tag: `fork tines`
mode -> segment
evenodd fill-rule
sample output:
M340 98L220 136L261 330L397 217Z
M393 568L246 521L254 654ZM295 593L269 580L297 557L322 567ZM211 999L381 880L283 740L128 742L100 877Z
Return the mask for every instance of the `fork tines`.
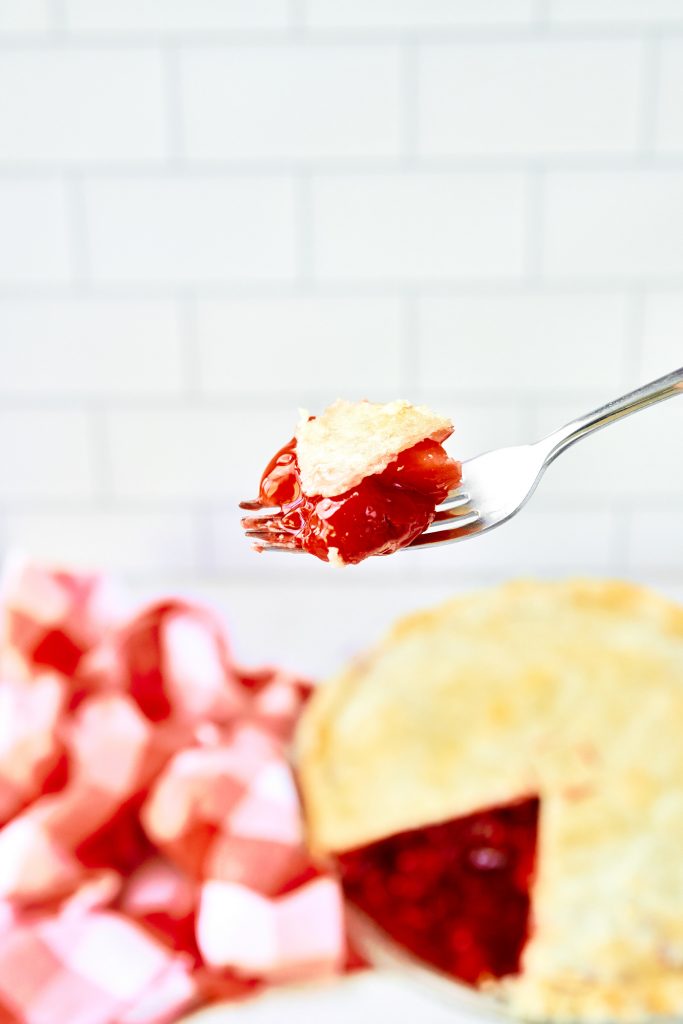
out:
M472 508L470 494L462 489L454 492L436 507L435 516L431 523L420 536L438 534L455 527L462 528L478 521L480 514L476 509Z
M464 490L456 490L437 506L433 521L408 547L428 546L457 538L473 531L480 519L480 513L472 507L470 494ZM301 552L290 532L283 527L283 512L279 506L265 506L257 499L240 502L240 508L249 513L240 520L246 535L253 543L254 549L258 551L276 551Z
M250 515L242 517L241 524L245 531L245 535L254 542L254 549L258 551L296 551L300 550L295 544L289 532L282 528L282 510L276 506L265 506L258 500L240 502L239 508L250 512Z

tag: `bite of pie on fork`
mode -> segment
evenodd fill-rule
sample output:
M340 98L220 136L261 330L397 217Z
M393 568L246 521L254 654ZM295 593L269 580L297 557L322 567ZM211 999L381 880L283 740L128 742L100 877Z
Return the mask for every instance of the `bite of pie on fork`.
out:
M258 498L240 503L247 513L241 523L258 551L308 552L332 564L353 564L368 557L448 543L481 534L507 521L525 505L549 465L576 441L617 420L666 399L683 394L683 367L572 421L535 443L497 449L460 463L450 458L441 444L454 431L450 420L402 400L384 404L337 401L316 418L303 412L294 438L273 457L262 476Z

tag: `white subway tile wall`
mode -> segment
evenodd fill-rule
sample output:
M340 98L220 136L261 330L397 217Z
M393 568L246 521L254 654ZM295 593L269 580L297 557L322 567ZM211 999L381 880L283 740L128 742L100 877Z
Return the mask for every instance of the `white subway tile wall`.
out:
M0 6L0 36L7 34L15 34L20 35L47 31L51 26L52 22L50 4L52 0L4 0Z
M73 223L69 185L55 177L29 177L5 176L0 171L0 287L28 284L65 284L72 279L74 268L74 253ZM8 103L8 96L3 96L0 103Z
M550 279L591 279L597 282L619 278L644 284L661 278L675 280L683 278L683 175L680 169L649 167L644 169L548 171L545 189L544 223L545 270Z
M144 286L161 285L169 289L212 284L294 281L297 269L297 235L295 182L291 176L224 177L213 174L190 175L176 171L171 175L148 173L143 176L93 178L83 184L85 245L89 261L83 272L95 282Z
M184 348L178 313L178 301L171 299L94 299L86 297L4 299L0 304L0 393L6 399L21 396L52 396L57 399L67 396L96 399L112 396L122 398L140 396L181 396L185 392Z
M233 30L286 29L289 23L289 0L61 0L65 8L68 27L75 31L93 32L106 35L144 33L163 35L203 32L210 33Z
M536 156L633 153L637 140L639 128L639 101L644 47L640 40L534 39L515 41L425 45L418 48L418 152L424 156Z
M292 45L225 47L188 49L180 54L180 87L183 123L189 160L269 160L304 161L398 156L400 141L400 55L398 45Z
M351 652L394 614L457 590L522 574L602 573L644 580L683 597L683 401L672 402L585 442L558 462L520 519L490 536L439 552L403 555L339 573L307 560L252 555L239 532L235 502L255 492L263 462L292 433L299 405L315 411L337 396L426 400L455 420L451 451L465 457L498 445L531 439L582 411L683 363L683 0L0 0L0 547L121 572L142 595L173 586L226 604L239 630L238 647L318 671ZM314 655L301 618L320 641Z
M549 0L551 19L566 23L579 23L615 25L622 24L662 25L683 23L683 13L679 0Z
M625 353L630 312L627 298L620 293L570 291L506 292L500 289L494 294L422 295L418 300L418 327L420 340L417 377L420 384L435 390L490 393L506 395L532 392L539 396L559 388L580 391L618 389L627 378Z
M0 413L0 501L4 510L24 501L51 506L54 500L69 502L83 500L89 503L96 495L96 452L94 442L95 430L89 413L71 408L45 410L33 404L14 409L3 409Z
M449 282L474 280L521 279L524 273L527 192L523 172L437 173L413 170L405 173L397 172L315 176L312 183L313 276L324 282L389 282L395 285L432 281Z
M164 107L163 58L158 50L103 51L98 49L67 47L53 51L35 47L2 52L0 66L0 163L20 164L59 163L77 165L162 161L167 155L166 129Z
M369 28L412 29L433 28L438 29L467 26L490 26L528 24L533 21L534 9L534 0L308 0L304 7L304 22L311 26L331 28Z
M403 389L402 364L404 305L399 296L343 297L309 295L302 296L219 299L206 299L198 303L197 320L201 388L205 394L237 400L244 395L255 401L288 397L293 408L304 400L319 404L321 400L332 401L340 395L354 394L361 385L369 396L390 400ZM321 373L321 355L329 352L329 362L325 373ZM292 342L282 338L283 323ZM359 368L363 365L362 383L359 377Z

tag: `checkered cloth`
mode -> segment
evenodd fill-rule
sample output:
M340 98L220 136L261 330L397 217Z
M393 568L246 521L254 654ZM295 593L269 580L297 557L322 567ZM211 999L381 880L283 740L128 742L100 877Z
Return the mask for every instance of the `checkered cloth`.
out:
M285 751L310 686L279 669L246 671L233 662L222 623L211 611L180 600L164 600L127 617L105 579L51 572L36 565L15 563L4 580L0 633L0 1024L169 1024L183 1012L213 998L241 998L264 985L341 971L349 964L340 891L334 879L319 872L305 850L300 804Z

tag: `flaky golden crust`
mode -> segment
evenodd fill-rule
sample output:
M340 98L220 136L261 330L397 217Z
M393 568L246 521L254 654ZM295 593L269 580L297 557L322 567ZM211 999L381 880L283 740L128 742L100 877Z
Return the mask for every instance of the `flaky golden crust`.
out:
M451 421L433 413L424 406L415 406L400 400L384 404L338 400L313 420L303 413L296 433L298 462L304 494L331 497L341 494L355 486L364 478L381 472L403 451L428 438L441 442L453 432Z
M617 582L574 581L563 583L522 582L469 595L399 622L379 648L332 681L315 696L301 724L298 740L300 774L313 847L322 853L344 850L401 830L469 813L533 793L541 797L537 875L532 892L533 931L523 955L522 972L499 987L514 1012L533 1020L639 1020L655 1014L683 1014L683 610L645 589Z

